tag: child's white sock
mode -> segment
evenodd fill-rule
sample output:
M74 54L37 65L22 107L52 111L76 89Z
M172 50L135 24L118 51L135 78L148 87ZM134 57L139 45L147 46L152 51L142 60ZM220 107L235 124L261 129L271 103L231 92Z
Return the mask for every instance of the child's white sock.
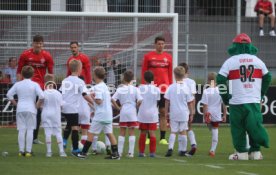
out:
M64 152L63 143L62 135L60 134L58 135L56 135L57 142L60 154L62 152Z
M135 139L136 139L135 136L129 136L129 152L127 153L131 153L129 154L134 155Z
M26 129L20 129L18 132L18 138L19 150L20 152L24 152L25 150L25 141Z
M183 152L187 151L187 135L179 135L178 137L179 147L179 151L185 151Z
M107 135L105 135L105 145L107 146L111 146L110 140L109 139Z
M118 150L120 157L122 155L123 151L124 144L125 140L125 137L123 136L119 136L118 139Z
M87 135L82 135L81 138L81 140L87 140Z
M26 152L30 152L31 154L32 150L33 138L33 129L28 129L27 132L26 149Z
M51 134L47 135L45 135L45 139L46 143L47 153L48 153L52 152L51 147Z
M169 139L169 149L173 149L174 147L175 140L176 136L174 133L171 133Z
M218 140L218 128L212 128L212 141L211 150L209 150L215 152L217 146Z
M97 150L97 146L98 136L96 134L93 138L92 146L92 150Z
M192 131L194 130L189 130L188 133L188 137L191 145L197 145L194 132Z

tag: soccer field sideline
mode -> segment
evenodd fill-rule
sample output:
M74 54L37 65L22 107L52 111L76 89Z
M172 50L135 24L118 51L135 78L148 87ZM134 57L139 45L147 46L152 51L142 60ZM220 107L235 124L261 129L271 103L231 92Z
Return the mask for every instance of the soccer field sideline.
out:
M104 160L104 155L90 155L86 160L80 160L70 155L68 149L65 151L69 154L67 158L60 158L57 153L57 145L53 141L53 150L54 154L52 158L45 158L46 145L34 145L35 156L31 158L17 157L18 145L16 144L17 136L16 129L6 128L0 129L1 136L0 145L0 151L8 151L9 155L6 157L0 157L0 163L1 175L10 174L53 174L66 175L75 174L80 171L85 174L88 172L87 167L91 168L98 174L130 174L134 175L139 174L149 175L162 174L179 174L180 172L192 174L225 174L264 175L275 174L273 170L276 162L275 154L276 136L275 138L276 126L267 127L271 140L271 149L262 149L264 160L260 161L232 161L228 160L229 154L233 153L229 127L223 126L220 128L219 143L218 149L215 158L211 158L208 156L208 152L210 144L211 135L206 126L194 126L195 131L199 147L199 148L195 156L191 157L179 157L176 152L175 152L171 158L164 157L167 149L167 146L157 144L157 157L153 158L147 157L143 158L137 157L138 149L138 145L136 141L135 157L131 159L122 156L121 160ZM43 130L40 130L40 137L43 141ZM126 141L125 148L125 154L128 146ZM118 129L114 129L116 136L118 133ZM177 141L174 149L177 150ZM118 170L119 167L123 167L123 170ZM101 135L99 140L103 139L103 135ZM136 134L139 134L138 130L136 130ZM23 171L22 167L26 167ZM77 170L73 167L78 167ZM170 136L168 132L167 137Z

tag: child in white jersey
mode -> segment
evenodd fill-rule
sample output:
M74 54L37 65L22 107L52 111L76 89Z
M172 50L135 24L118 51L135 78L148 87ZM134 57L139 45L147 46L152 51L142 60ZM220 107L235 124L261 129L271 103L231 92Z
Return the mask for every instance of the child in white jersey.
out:
M52 157L51 141L51 137L52 135L56 136L57 141L59 149L59 153L60 157L67 157L66 152L65 154L62 141L61 124L61 109L63 102L61 93L55 89L56 83L55 85L54 79L54 75L52 74L46 74L44 78L45 84L44 96L44 100L42 101L38 101L37 103L37 107L40 108L42 107L42 115L41 113L42 119L41 117L42 122L41 122L45 132L45 138L47 150L46 157Z
M24 79L24 80L18 82L14 84L7 94L8 98L14 106L17 106L16 115L16 121L18 133L19 156L31 157L32 155L33 133L33 131L36 127L36 118L37 110L35 104L37 95L40 102L44 97L43 92L40 87L36 82L31 81L32 75L33 77L34 69L30 66L24 66L21 73ZM18 97L18 102L15 101L14 96L16 93ZM26 143L26 153L25 150L25 141Z
M62 83L60 90L62 91L62 96L64 103L64 104L62 108L62 112L66 119L67 120L67 124L71 127L72 131L71 137L72 143L73 148L72 153L73 156L77 156L77 155L80 151L78 147L79 137L78 133L79 129L79 116L78 111L79 113L80 98L81 96L88 102L92 105L93 101L90 95L88 94L87 93L87 89L85 84L84 81L77 77L81 74L82 68L82 63L78 60L74 60L74 59L69 62L69 68L72 73L72 74L63 80Z
M208 74L208 83L210 86L208 89L204 89L201 101L202 104L203 102L203 111L205 119L205 122L210 125L212 133L212 141L211 148L209 152L209 156L213 157L215 156L215 152L218 142L218 129L220 121L225 122L226 120L226 107L223 103L221 98L219 94L219 90L216 86L216 72L212 72ZM223 104L223 117L221 117L221 107Z
M133 81L134 75L132 71L129 70L124 72L123 77L123 82L122 86L117 89L115 93L112 97L112 103L115 107L116 108L120 110L120 119L119 123L120 129L120 135L118 138L118 147L119 155L122 156L123 148L124 146L126 131L128 127L129 137L129 146L128 157L134 157L135 138L135 134L134 129L138 126L137 119L137 109L136 107L140 105L143 98L141 96L138 89L135 86L131 85L132 81ZM118 106L116 102L118 99L119 103L120 101L121 107Z
M171 133L169 139L169 145L168 150L165 156L168 157L172 156L174 144L175 142L176 134L178 134L178 150L179 156L186 156L187 146L187 133L188 127L189 115L194 115L193 104L194 97L187 85L183 82L183 79L185 75L185 69L181 66L177 66L179 67L174 68L174 74L176 82L171 85L170 85L165 94L165 109L166 117L169 117L170 121Z
M147 70L144 74L144 79L147 84L145 85L140 85L139 88L143 100L139 109L138 114L139 128L141 132L140 131L139 146L139 157L145 157L144 151L145 149L146 134L149 132L150 138L150 157L155 157L156 147L156 141L155 130L157 129L158 115L158 109L157 104L160 99L160 89L153 85L155 84L151 84L154 80L154 76L152 72Z
M95 135L99 135L103 129L104 132L108 137L111 143L111 148L112 152L110 156L106 157L106 159L120 159L118 152L117 142L115 137L113 134L112 122L113 118L112 112L111 101L110 93L108 88L104 82L105 77L106 73L104 68L102 67L96 67L93 72L94 73L94 77L93 77L96 84L94 87L95 98L95 105L94 103L95 108L94 115L92 122L92 123L88 132L88 137L86 142L85 143L81 153L77 154L79 158L85 158L87 157L87 153L91 145Z
M91 119L91 115L92 109L88 102L82 97L80 95L80 104L78 109L79 121L79 125L81 129L81 139L80 141L82 145L84 145L86 140L87 140L87 134L89 127L90 129ZM88 94L92 93L92 89L90 87L87 92ZM84 80L83 76L79 76L80 79ZM87 87L88 89L90 85L87 85Z
M191 148L191 150L187 153L191 156L195 154L197 148L197 144L194 131L193 132L192 126L193 118L194 116L190 114L189 117L188 128L187 135L190 142ZM185 71L185 76L183 80L184 82L188 87L192 93L195 98L195 94L197 93L196 88L196 83L193 79L189 78L189 65L184 62L182 63L181 63L178 65L184 67ZM193 109L195 112L195 106L196 102L194 97L193 103Z

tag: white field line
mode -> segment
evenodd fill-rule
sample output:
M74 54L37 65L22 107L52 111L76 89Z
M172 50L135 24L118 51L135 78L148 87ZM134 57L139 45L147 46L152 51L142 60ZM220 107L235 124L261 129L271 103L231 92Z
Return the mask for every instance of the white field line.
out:
M110 160L102 162L91 162L91 159L81 159L83 160L76 159L76 161L68 162L69 161L64 162L58 161L48 161L42 162L44 161L39 161L39 164L52 165L50 166L54 165L58 166L61 164L70 164L74 165L75 164L79 165L83 164L88 165L102 165L104 166L108 164L113 165L122 165L122 163L126 163L130 164L128 160L128 162L123 161L127 159L121 160ZM189 163L185 162L184 164L167 163L169 162L159 163L161 162L151 163L146 162L144 163L135 163L135 165L160 165L173 166L178 165L183 166L206 166L211 164L193 163ZM252 166L257 167L255 166L262 167L275 167L275 164L238 164L240 166ZM0 161L0 165L14 164L14 161L5 161L1 162ZM216 166L237 166L237 164L235 164L229 163L231 164L216 164ZM21 163L19 162L15 163L17 164L27 165L35 163L33 162L26 162L26 161ZM176 161L173 159L169 159L167 160ZM242 174L247 173L241 171ZM9 157L4 158L7 159L9 159ZM251 175L255 175L257 174L253 174ZM178 160L180 159L175 159Z
M171 159L174 161L183 163L187 163L187 161L186 160L176 159Z
M214 165L205 165L206 167L218 169L223 169L225 167Z
M240 173L238 174L251 175L257 175L259 174L252 173L241 171L237 173Z

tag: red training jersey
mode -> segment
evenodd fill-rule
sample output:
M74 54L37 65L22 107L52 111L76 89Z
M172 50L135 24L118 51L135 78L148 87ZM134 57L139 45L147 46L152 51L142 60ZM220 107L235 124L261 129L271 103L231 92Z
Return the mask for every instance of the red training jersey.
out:
M74 59L77 60L81 61L82 65L82 69L81 76L85 77L84 78L84 80L86 84L90 84L92 83L91 70L91 66L90 61L88 56L82 53L79 53L78 57L77 55L76 57L72 55L67 61L67 76L71 75L71 71L69 69L69 62Z
M269 14L271 14L273 10L272 9L272 3L270 1L266 1L260 0L256 3L254 10L256 12L258 12L260 8L261 9L269 11L268 15Z
M160 89L162 93L164 93L169 85L172 83L172 69L173 65L172 60L172 56L166 52L163 52L160 54L155 51L154 51L147 53L144 57L142 65L142 69L141 73L142 73L141 79L141 83L144 84L145 84L144 77L144 72L149 70L153 72L154 76L154 82ZM163 86L160 87L160 85L165 85Z
M53 74L53 72L54 62L52 57L48 51L43 50L39 53L38 54L34 53L32 48L27 50L26 50L20 55L18 63L17 74L21 74L22 68L27 65L32 66L34 69L34 74L32 78L32 81L37 82L40 86L43 90L44 88L44 77L46 73L46 70L48 70L48 73Z

